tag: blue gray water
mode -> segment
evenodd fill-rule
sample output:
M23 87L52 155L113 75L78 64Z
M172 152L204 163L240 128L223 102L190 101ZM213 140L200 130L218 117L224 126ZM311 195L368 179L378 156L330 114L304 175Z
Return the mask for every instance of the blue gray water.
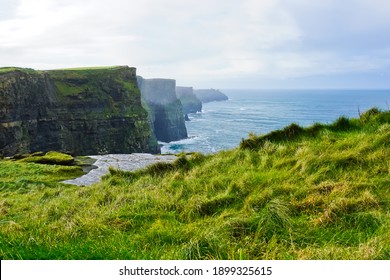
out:
M186 122L189 138L175 142L163 143L162 153L178 153L182 151L191 152L213 153L221 150L234 148L238 146L242 138L246 138L251 131L257 134L263 134L286 126L293 122L303 126L309 126L316 122L331 123L340 116L359 117L359 112L363 112L373 107L377 107L384 110L390 109L390 90L222 90L229 97L229 101L214 102L203 104L203 109L201 113L188 115L192 121Z

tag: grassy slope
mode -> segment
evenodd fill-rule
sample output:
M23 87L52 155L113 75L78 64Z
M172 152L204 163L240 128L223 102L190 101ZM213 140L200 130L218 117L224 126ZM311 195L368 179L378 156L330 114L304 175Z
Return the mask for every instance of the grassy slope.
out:
M145 170L132 173L112 170L103 182L86 188L33 182L19 182L17 178L5 182L0 192L0 255L1 259L390 259L390 112L382 113L373 110L357 120L340 119L332 125L318 125L305 129L292 125L285 129L259 137L253 135L234 150L224 151L212 156L194 154L191 158L181 157L175 164L157 164ZM15 187L7 187L8 182Z

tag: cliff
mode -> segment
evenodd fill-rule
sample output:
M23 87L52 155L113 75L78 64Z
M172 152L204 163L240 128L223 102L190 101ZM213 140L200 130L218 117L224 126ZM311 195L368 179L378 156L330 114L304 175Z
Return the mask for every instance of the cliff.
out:
M202 111L202 104L200 100L195 96L194 91L192 87L185 87L177 86L176 89L176 94L182 104L184 114L200 112Z
M146 110L142 107L140 94L136 81L136 69L125 66L118 67L67 69L63 70L37 71L31 69L11 68L0 68L0 154L7 155L54 150L80 155L95 154L145 152L158 153L159 149L149 124Z
M145 79L139 76L137 78L139 89L140 87L144 109L145 107L149 114L149 119L152 128L158 140L165 142L177 141L188 137L185 125L183 110L180 102L175 93L176 81L171 79Z
M228 100L228 96L227 96L220 91L219 90L211 89L200 89L198 90L194 90L194 93L197 98L203 103L211 102L216 101L223 101Z

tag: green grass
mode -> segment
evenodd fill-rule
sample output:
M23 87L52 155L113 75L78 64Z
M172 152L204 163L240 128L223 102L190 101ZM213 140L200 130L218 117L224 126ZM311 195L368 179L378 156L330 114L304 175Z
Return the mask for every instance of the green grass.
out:
M10 72L19 71L26 73L35 73L36 71L36 70L29 68L13 67L0 67L0 74L2 73L6 73Z
M90 67L70 68L56 69L44 71L50 74L50 76L55 78L57 77L62 79L63 78L83 78L87 75L91 79L91 75L95 76L103 74L107 76L109 74L108 70L114 71L119 70L127 69L129 67L127 66L100 66L96 67Z
M73 164L75 161L74 157L70 155L57 152L53 151L50 151L45 154L40 152L25 156L20 159L19 162L27 162L34 163L49 164L60 165L64 165L68 166Z
M0 196L3 200L4 197L12 197L13 195L18 196L20 190L24 193L29 191L31 189L41 189L46 187L50 188L60 186L59 181L78 177L83 175L83 172L81 168L77 166L69 166L51 165L5 160L0 160ZM0 214L1 219L3 218Z
M82 67L70 68L54 69L49 71L77 71L94 70L115 70L123 68L125 68L128 66L97 66L93 67Z
M119 70L125 68L127 68L127 66L98 66L94 67L87 67L65 68L60 69L44 70L35 70L31 68L13 67L0 67L0 74L2 73L6 73L10 72L19 71L26 73L41 73L48 72L52 73L75 72L89 74L99 72L100 70L104 71L109 70Z
M121 117L130 117L139 118L146 113L139 103L140 97L140 92L137 86L135 76L135 70L126 66L109 66L105 67L88 67L78 68L58 69L45 71L54 82L57 96L63 103L70 107L74 106L75 102L88 102L97 108L87 113L90 118L111 118L116 116ZM134 72L134 77L127 76Z
M193 154L189 156L182 155L173 164L159 163L137 172L125 172L112 169L101 183L85 188L55 184L57 173L50 169L64 167L4 161L0 165L2 187L0 193L0 259L390 259L390 113L373 109L356 119L341 118L329 125L317 124L307 128L291 125L285 129L260 136L252 135L236 149L211 155ZM23 175L29 182L20 181ZM36 183L46 180L50 183Z
M59 80L57 80L56 82L55 80L55 85L59 92L64 96L78 96L84 92L88 89L88 85L71 85Z

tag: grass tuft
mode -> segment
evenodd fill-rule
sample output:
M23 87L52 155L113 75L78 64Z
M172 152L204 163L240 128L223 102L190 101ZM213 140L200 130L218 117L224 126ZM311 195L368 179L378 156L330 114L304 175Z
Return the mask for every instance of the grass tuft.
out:
M75 159L70 155L58 152L52 151L50 151L45 154L41 152L34 153L30 155L22 156L22 158L18 160L21 162L38 163L42 164L59 165L65 165L67 166L72 165L75 163Z

